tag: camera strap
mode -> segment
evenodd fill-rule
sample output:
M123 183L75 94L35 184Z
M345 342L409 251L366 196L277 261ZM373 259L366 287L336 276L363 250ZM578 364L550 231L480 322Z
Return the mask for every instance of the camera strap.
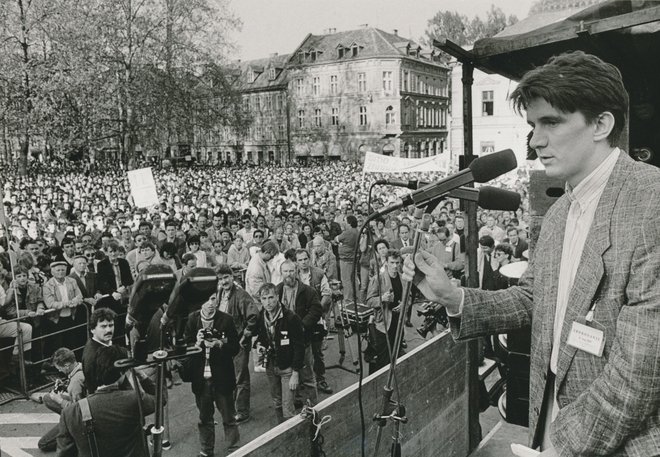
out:
M98 447L94 430L94 423L89 405L88 398L83 398L78 401L81 412L83 424L85 429L85 433L84 433L87 437L91 455L93 457L98 457L99 455Z

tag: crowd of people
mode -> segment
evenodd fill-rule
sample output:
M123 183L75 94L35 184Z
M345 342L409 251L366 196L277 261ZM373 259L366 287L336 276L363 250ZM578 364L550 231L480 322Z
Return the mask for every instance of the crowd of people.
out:
M1 377L11 378L18 363L18 344L13 341L21 329L25 364L29 377L52 367L70 377L83 375L88 396L104 381L94 369L97 350L113 344L124 345L127 305L135 279L148 265L167 265L179 280L198 267L213 268L218 278L218 291L188 318L184 340L203 349L188 373L200 415L200 455L212 455L214 439L213 404L221 412L227 444L233 449L240 440L238 426L250 419L250 357L255 371L266 371L277 422L292 417L303 402L316 403L318 394L334 392L326 380L323 352L325 335L335 327L331 284L341 285L345 301L356 301L374 309L377 338L369 342L371 371L389 363L386 339L394 330L401 294L401 254L409 251L415 230L420 226L412 206L371 222L368 233L358 233L370 210L391 204L404 190L376 187L370 209L368 202L369 185L376 176L364 175L357 165L343 162L301 167L195 167L179 169L153 169L161 204L144 209L134 207L126 174L120 169L95 170L63 160L48 165L34 164L24 178L7 170L2 191L7 225L0 228L0 337L11 342L0 345L0 354L11 360ZM484 288L497 288L502 281L498 268L524 256L529 218L525 202L518 212L479 212L479 270ZM456 201L446 200L429 217L430 229L422 237L421 248L435 255L454 279L464 278L466 220ZM522 193L525 200L526 176L523 169L500 178L499 185ZM74 394L45 396L45 404L58 412L82 395L79 388ZM43 450L55 450L53 435L42 439ZM432 182L442 174L428 173L413 178ZM76 438L73 432L60 444L71 447ZM106 358L98 371L108 371Z

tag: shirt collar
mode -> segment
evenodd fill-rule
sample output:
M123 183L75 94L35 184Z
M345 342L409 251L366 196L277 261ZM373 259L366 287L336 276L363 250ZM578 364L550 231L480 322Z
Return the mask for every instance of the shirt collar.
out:
M584 208L595 198L599 198L615 166L620 154L620 149L617 147L612 150L608 156L604 159L602 163L573 188L570 184L566 183L566 192L571 203L576 201L580 207Z

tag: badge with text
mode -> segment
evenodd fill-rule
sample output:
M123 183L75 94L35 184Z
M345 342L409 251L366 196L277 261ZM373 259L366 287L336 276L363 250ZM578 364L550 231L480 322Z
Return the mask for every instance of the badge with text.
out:
M570 346L594 355L598 357L602 356L605 344L605 340L604 331L578 322L573 322L571 330L566 343Z

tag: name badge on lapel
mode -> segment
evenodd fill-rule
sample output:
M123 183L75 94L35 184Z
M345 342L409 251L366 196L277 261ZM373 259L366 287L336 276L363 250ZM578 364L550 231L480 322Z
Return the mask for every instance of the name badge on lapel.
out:
M584 324L577 322L573 322L571 330L568 337L567 344L572 347L589 353L598 357L602 356L605 344L605 340L604 331L594 326L599 324L595 321L593 321L593 311L589 311L586 318L586 324ZM592 326L586 325L590 323Z
M290 344L290 340L288 338L288 331L281 331L282 338L280 342L280 346L287 346Z

